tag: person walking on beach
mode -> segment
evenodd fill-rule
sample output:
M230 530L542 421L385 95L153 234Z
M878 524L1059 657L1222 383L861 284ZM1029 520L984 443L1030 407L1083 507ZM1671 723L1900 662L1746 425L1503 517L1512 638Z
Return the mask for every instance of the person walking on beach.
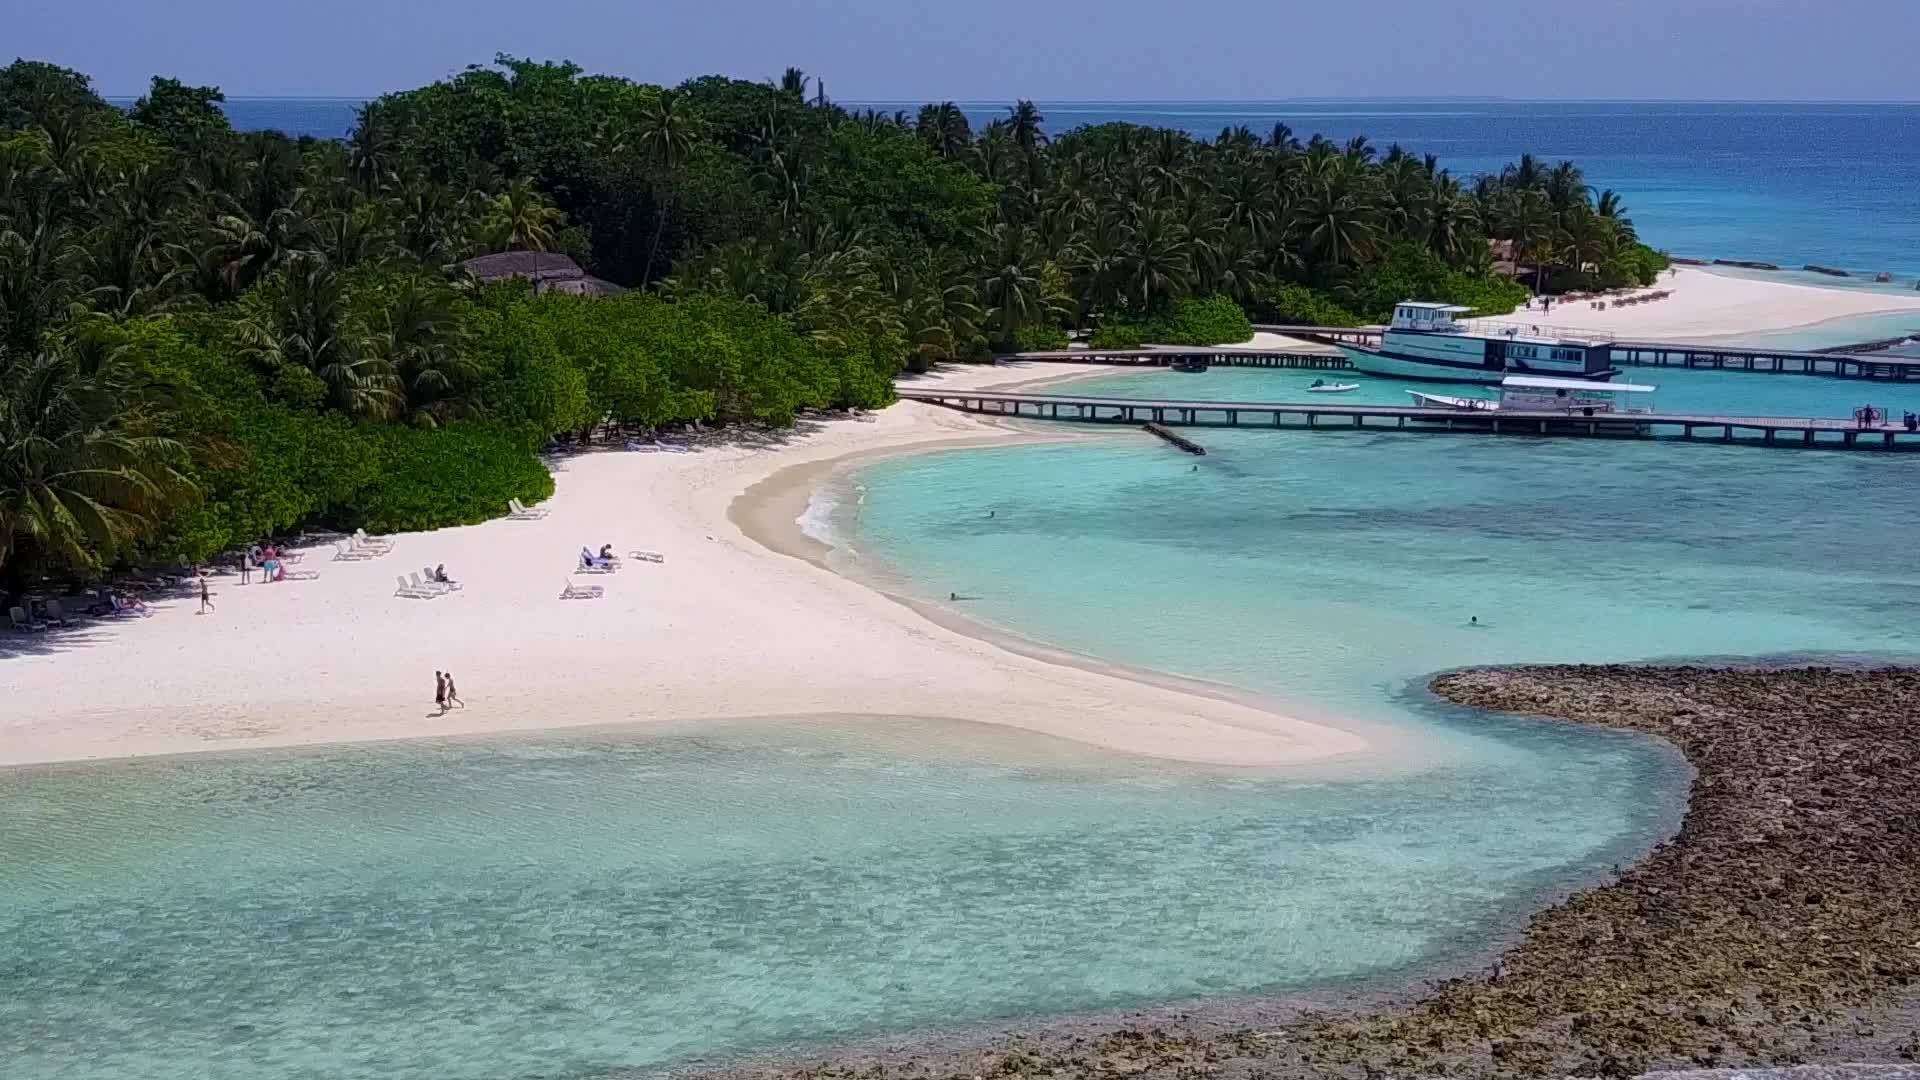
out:
M242 584L246 585L250 583L250 577L252 566L251 553L243 551L240 557L240 570L242 578Z
M464 702L459 699L455 682L451 672L445 673L445 699L444 708L450 708L456 705L464 709Z
M436 670L435 674L436 680L436 688L435 701L440 713L444 714L447 710L448 679L444 673Z
M216 610L210 599L210 592L204 571L199 571L198 575L200 604L200 609L198 613L203 615Z

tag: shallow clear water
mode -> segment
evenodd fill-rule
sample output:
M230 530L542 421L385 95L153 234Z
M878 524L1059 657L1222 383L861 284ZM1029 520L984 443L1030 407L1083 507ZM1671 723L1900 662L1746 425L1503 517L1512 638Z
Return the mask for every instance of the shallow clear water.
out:
M1212 430L1197 434L1210 453L1198 462L1144 436L925 455L864 469L853 544L862 564L902 575L930 595L977 594L967 612L1067 647L1259 689L1329 712L1421 725L1397 697L1405 679L1463 664L1829 651L1913 651L1920 642L1920 566L1907 556L1920 525L1920 474L1912 457L1854 452L1384 433ZM1211 384L1208 375L1141 376ZM1511 808L1488 806L1492 821Z
M0 1057L8 1080L95 1077L483 1078L580 1076L987 1019L1340 982L1475 952L1544 895L1645 845L1672 822L1680 779L1671 760L1635 740L1516 724L1516 736L1558 781L1547 801L1492 757L1401 780L1322 782L1202 771L1086 753L998 732L903 722L890 726L738 727L695 735L629 732L173 759L0 773ZM1495 828L1481 815L1490 797L1518 811Z

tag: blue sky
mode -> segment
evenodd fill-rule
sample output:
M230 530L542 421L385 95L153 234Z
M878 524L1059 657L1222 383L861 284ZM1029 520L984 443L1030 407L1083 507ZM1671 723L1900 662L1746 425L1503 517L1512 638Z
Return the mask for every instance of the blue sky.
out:
M1426 0L968 0L936 4L889 0L329 0L313 4L258 0L0 0L0 59L21 55L83 69L110 95L136 95L155 72L224 88L230 96L360 96L422 84L503 51L541 58L572 58L590 70L664 83L711 72L763 79L791 64L826 77L830 95L840 99L1263 99L1353 96L1797 100L1912 100L1920 97L1920 0L1468 0L1454 5Z

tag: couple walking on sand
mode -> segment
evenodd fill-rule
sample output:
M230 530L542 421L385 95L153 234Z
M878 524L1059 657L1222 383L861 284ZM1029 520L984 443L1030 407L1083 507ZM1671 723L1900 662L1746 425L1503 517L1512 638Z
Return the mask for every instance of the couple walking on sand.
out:
M465 705L458 696L456 686L451 672L436 671L436 704L443 714L456 704L463 709Z

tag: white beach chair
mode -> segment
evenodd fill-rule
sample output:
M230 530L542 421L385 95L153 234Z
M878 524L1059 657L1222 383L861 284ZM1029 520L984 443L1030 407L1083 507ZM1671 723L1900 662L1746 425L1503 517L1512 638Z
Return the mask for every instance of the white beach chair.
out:
M353 538L363 548L383 554L392 550L394 541L386 538L378 538L369 536L363 529L356 529Z
M397 586L395 596L407 598L432 599L439 594L424 589L409 583L405 575L396 575Z
M335 543L335 561L364 561L375 557L374 553L361 549L356 549L352 544L352 537L346 543Z
M561 599L597 599L604 596L604 588L598 584L582 585L567 581L560 596Z
M642 549L629 551L629 557L637 561L653 563L664 563L664 554L656 551Z
M409 583L414 588L435 596L451 593L455 588L449 583L439 583L431 580L430 575L425 581L419 573L409 574Z
M428 587L445 592L454 592L463 590L463 585L458 582L448 581L444 582L436 580L433 568L422 568L423 583Z
M509 516L517 519L528 520L545 518L549 512L545 509L529 507L522 503L516 497L509 501L510 512Z
M63 607L58 599L49 599L44 603L45 621L51 625L63 627L69 623L65 613Z
M12 606L9 611L12 627L15 631L33 633L43 632L47 630L47 624L29 617L21 606Z

